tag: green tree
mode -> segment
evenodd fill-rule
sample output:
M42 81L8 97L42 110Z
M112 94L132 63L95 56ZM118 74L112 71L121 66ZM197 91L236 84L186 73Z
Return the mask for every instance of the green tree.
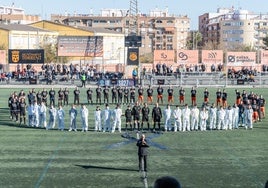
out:
M146 53L148 54L144 54L140 56L140 63L153 63L153 54L151 53Z
M201 47L202 38L202 34L200 32L196 31L192 31L189 37L188 38L186 45L187 49L199 49L200 45Z
M52 44L44 44L41 48L45 49L44 50L45 56L45 63L55 63L57 60L57 51L54 45Z
M267 49L268 47L268 35L264 38L263 39L263 43L266 47Z

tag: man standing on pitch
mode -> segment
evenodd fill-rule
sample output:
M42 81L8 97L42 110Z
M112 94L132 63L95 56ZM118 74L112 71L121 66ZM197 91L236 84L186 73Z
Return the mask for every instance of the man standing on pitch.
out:
M162 112L160 107L159 106L157 102L155 105L155 106L152 111L152 118L154 123L153 124L153 131L155 131L156 122L158 125L158 129L160 132L160 124L162 116Z
M138 146L138 150L139 166L139 171L141 172L145 172L146 174L147 170L147 161L148 149L149 145L148 145L144 134L142 134L139 140L138 140L136 145Z

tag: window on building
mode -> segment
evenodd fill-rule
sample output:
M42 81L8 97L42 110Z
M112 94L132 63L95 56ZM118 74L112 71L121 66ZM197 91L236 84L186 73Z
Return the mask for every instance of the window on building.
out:
M170 44L167 45L167 50L173 50L173 46Z
M162 37L158 36L156 38L157 43L158 42L162 42Z
M173 37L171 36L167 36L167 42L173 42Z
M156 47L157 50L160 50L164 47L160 44L157 44Z

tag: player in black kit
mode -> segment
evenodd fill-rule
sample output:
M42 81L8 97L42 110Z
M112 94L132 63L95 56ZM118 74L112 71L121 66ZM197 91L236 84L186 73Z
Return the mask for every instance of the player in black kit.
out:
M106 86L103 91L104 101L103 99L104 103L107 103L108 105L109 101L109 90L108 86Z
M135 103L135 87L132 87L130 90L130 103Z
M42 95L42 100L45 104L47 107L47 99L48 93L45 88L43 88Z
M140 127L140 116L141 108L138 102L136 102L132 109L132 114L134 122L134 128L138 128L139 131Z
M102 90L98 84L98 87L96 89L96 105L99 101L100 106L101 104L101 94Z
M74 91L74 104L78 104L79 106L80 102L79 99L80 91L77 86L76 89Z
M129 102L129 90L126 86L123 91L124 95L124 104L128 104Z
M119 86L117 90L118 92L118 104L121 104L123 101L123 89Z
M58 92L58 106L63 106L64 92L60 87L60 90Z
M64 105L68 105L69 103L69 91L66 87L64 90Z
M160 99L162 104L163 104L163 93L164 91L162 86L161 88L160 84L157 89L157 95L158 93L157 98L157 100L158 104Z
M112 103L114 103L114 105L117 101L117 90L115 86L114 86L111 91L112 93Z
M91 88L88 88L87 93L87 100L89 105L91 103L92 105L93 101L92 96L93 92Z
M128 128L128 124L129 125L132 131L132 111L130 107L130 105L128 105L127 109L125 111L126 125L126 132Z
M20 126L22 123L23 120L23 124L26 124L26 103L24 98L21 98L19 104L20 119Z
M147 123L148 130L150 130L149 117L150 110L147 104L148 103L144 103L144 107L142 109L142 122L141 127L143 131L143 126L144 122L148 122Z
M51 105L55 106L55 91L52 87L50 91L49 90L50 102L50 107Z
M152 111L152 118L154 123L153 126L155 131L156 122L158 124L158 128L160 132L160 124L162 116L162 112L160 106L159 108L158 103L156 103L155 106Z

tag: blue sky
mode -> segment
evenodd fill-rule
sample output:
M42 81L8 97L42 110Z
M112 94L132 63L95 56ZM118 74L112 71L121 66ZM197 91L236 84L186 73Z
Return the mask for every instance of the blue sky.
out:
M191 29L198 29L198 16L204 13L209 12L216 12L216 9L220 7L230 7L246 9L253 12L258 13L267 13L268 15L268 10L267 6L268 4L267 0L217 0L219 1L211 0L147 0L138 0L138 4L139 10L143 13L149 13L149 11L155 8L162 9L168 7L170 14L181 15L187 15L191 20ZM13 2L16 7L20 7L25 9L26 14L36 14L41 15L43 19L50 19L50 13L62 14L66 11L71 14L75 13L89 13L92 8L94 14L99 14L101 9L106 8L112 8L129 9L129 0L65 0L0 0L0 5L12 5Z

